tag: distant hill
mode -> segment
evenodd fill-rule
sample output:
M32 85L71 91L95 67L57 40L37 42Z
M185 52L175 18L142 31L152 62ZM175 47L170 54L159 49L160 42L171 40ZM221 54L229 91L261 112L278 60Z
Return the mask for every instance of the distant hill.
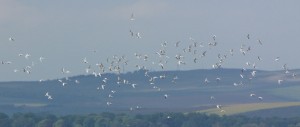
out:
M283 71L269 71L257 70L253 78L252 73L255 70L225 69L202 69L198 70L176 71L162 71L154 72L143 70L122 74L106 73L96 77L93 75L83 75L53 80L42 81L10 82L0 82L0 112L8 113L21 112L49 112L57 114L97 113L109 111L110 112L123 112L142 113L165 112L173 111L176 112L190 112L212 108L216 108L216 105L228 105L254 103L283 102L296 102L300 101L300 92L295 91L300 83L300 78L291 76L300 74L300 70L290 70L290 74ZM46 92L54 99L50 100L45 96ZM250 94L257 95L250 98ZM283 80L279 85L278 80ZM260 101L258 97L264 98Z

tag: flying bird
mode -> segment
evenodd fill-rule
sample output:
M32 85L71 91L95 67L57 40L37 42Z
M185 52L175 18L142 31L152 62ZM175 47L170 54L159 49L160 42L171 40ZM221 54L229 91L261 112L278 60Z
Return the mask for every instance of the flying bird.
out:
M136 85L138 84L131 84L132 86L132 88L136 88Z
M216 35L213 35L213 40L216 41Z
M211 81L207 80L209 79L207 78L206 77L204 83L207 84Z
M135 17L133 12L130 17L130 20L133 21L136 19L133 17Z
M48 98L48 100L52 100L53 99L51 95L49 95Z
M42 63L45 58L44 57L40 57L39 59L40 63L41 61Z
M255 77L257 71L252 71L251 73L252 77Z
M263 45L260 39L258 39L258 43L261 45Z
M294 72L292 75L293 78L296 78L296 74Z
M179 47L179 45L181 41L177 41L175 44L175 47Z
M84 63L88 63L87 59L85 57L83 60Z
M141 36L139 32L137 32L136 35L137 38L141 38Z
M222 105L217 105L215 106L219 109L222 109Z
M49 92L46 92L45 96L49 96Z
M279 79L278 82L279 85L282 84L283 80L281 79Z
M166 95L165 93L164 98L167 99L169 95L167 93Z
M252 93L251 92L250 97L253 97L257 95L253 93Z
M129 32L130 32L131 37L134 37L134 33L131 29Z
M67 85L67 83L63 82L62 85L63 86Z
M12 37L10 37L9 40L10 41L12 42L16 40Z
M110 102L105 103L109 106L113 103Z
M26 55L25 53L25 58L28 59L31 55L27 53Z

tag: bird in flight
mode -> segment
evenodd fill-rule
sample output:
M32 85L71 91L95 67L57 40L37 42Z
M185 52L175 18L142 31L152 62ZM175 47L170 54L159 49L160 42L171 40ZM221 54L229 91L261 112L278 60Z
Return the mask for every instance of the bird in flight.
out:
M279 85L282 84L283 80L281 79L279 79L278 82Z
M16 40L12 37L10 37L9 40L10 41L12 42Z
M134 17L134 13L132 13L130 19L132 21L136 20L135 19Z
M168 98L168 94L165 94L164 97L166 100Z
M45 58L44 57L40 57L39 59L40 63L41 61L42 63Z

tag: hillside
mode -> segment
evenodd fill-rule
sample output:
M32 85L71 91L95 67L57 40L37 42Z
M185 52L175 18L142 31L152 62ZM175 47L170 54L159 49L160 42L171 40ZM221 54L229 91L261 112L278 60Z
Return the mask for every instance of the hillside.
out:
M300 98L297 91L300 79L296 77L292 77L290 73L285 75L284 71L268 71L256 70L256 74L254 77L250 74L254 70L248 70L243 72L239 69L214 69L210 70L167 71L161 72L149 72L145 70L141 70L124 74L116 74L106 73L96 77L93 75L84 75L53 80L24 82L0 82L0 112L8 113L21 112L49 112L57 114L97 113L109 111L110 112L123 112L142 113L165 112L173 111L176 112L190 112L215 108L217 104L224 106L242 104L252 104L269 103L278 102L282 103L289 102L299 102ZM289 70L295 74L299 74L300 70ZM278 84L279 79L283 80L282 84ZM47 92L53 99L48 99ZM239 77L242 72L244 78ZM250 94L257 95L250 98ZM257 97L263 97L262 101Z

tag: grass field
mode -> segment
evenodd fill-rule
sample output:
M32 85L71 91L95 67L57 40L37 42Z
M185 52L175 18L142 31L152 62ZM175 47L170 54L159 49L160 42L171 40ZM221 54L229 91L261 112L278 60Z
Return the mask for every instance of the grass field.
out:
M33 107L31 108L38 107L42 107L47 106L47 104L39 103L17 103L13 105L16 107L21 107L25 106L26 107Z
M268 90L267 92L271 93L272 95L279 96L286 98L295 100L296 101L300 101L300 86L288 86L290 87L280 88L276 88Z
M268 109L281 108L285 107L300 106L300 102L279 102L275 103L254 103L244 104L226 105L222 106L222 110L225 110L221 112L221 109L216 108L212 108L210 109L197 111L197 112L202 113L212 114L225 115L233 115L243 113L260 110Z

